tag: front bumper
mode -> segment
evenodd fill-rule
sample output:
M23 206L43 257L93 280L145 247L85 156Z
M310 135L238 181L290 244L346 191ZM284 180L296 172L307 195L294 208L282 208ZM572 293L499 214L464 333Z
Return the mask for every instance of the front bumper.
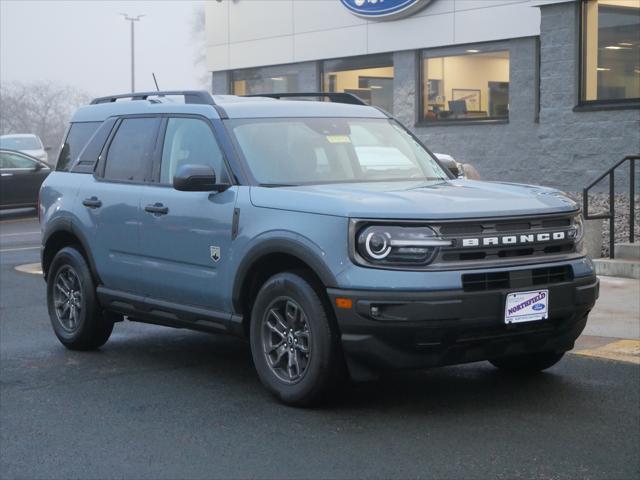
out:
M572 349L575 341L586 325L587 316L599 295L599 281L594 275L560 283L536 286L549 290L549 320L508 325L504 323L504 310L506 295L515 289L504 289L476 292L457 290L418 292L400 291L373 291L328 289L328 293L334 307L337 297L353 299L353 307L349 309L334 308L341 333L343 349L351 370L364 369L417 368L471 362L506 356L543 351L563 352ZM377 312L372 316L372 306Z

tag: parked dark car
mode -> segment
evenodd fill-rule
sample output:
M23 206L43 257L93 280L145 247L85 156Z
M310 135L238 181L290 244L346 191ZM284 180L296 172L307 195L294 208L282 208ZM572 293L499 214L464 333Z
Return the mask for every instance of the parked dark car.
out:
M49 166L44 162L26 154L14 150L0 149L0 209L37 207L38 193L41 185L51 171Z

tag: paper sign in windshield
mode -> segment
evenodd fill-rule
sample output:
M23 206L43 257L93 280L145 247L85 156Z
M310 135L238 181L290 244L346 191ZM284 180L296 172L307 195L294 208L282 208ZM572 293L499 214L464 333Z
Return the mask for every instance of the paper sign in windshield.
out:
M350 138L349 136L345 135L327 135L326 138L329 143L337 144L340 143L351 143Z

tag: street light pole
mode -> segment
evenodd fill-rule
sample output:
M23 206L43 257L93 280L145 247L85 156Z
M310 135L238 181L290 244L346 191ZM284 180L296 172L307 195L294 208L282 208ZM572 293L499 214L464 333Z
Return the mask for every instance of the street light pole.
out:
M135 93L135 31L134 22L140 21L140 20L144 15L130 16L125 13L120 13L126 21L130 21L131 53L131 93Z

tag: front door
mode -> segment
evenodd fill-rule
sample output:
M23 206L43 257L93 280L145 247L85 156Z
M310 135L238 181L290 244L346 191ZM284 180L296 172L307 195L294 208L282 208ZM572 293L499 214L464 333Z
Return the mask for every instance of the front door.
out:
M227 312L231 309L226 295L227 269L229 261L233 215L236 198L237 187L233 186L223 192L185 192L175 190L172 186L173 175L179 166L185 164L196 164L212 166L219 183L227 182L229 178L221 150L215 137L209 120L197 117L176 117L167 119L161 158L156 174L157 185L144 187L141 203L141 247L144 258L144 293L151 299L162 300L183 305L204 307L219 312Z

